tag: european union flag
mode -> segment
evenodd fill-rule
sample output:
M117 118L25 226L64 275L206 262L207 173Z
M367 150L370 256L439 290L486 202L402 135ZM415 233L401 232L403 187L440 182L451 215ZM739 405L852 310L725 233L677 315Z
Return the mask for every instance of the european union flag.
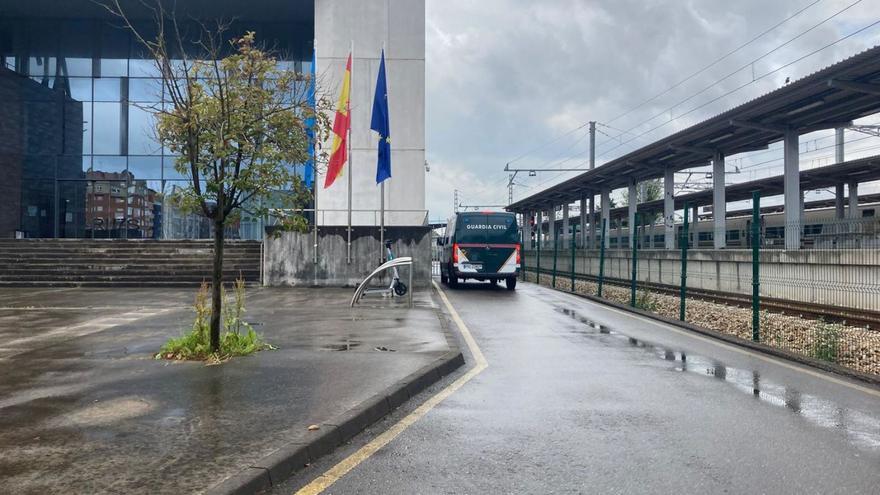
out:
M382 49L381 58L374 99L372 111L371 124L371 129L379 134L376 180L377 184L391 177L391 142L385 66L384 49Z
M307 95L309 108L312 113L306 118L305 123L308 142L308 152L309 158L305 165L304 175L303 179L306 186L311 189L314 181L315 171L315 137L314 128L316 124L316 120L313 113L316 112L316 98L315 94L316 78L316 49L313 49L313 56L310 71L309 85Z

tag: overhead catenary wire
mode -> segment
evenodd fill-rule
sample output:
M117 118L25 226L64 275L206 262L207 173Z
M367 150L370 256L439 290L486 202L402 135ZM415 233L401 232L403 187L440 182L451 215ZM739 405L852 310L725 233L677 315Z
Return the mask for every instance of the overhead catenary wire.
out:
M692 73L661 92L641 102L620 114L612 118L607 120L609 124L618 120L649 103L650 103L663 96L711 68L774 30L822 1L823 0L814 0L814 1L753 37L744 43L731 50L700 69ZM605 126L610 127L610 125Z
M606 123L599 124L607 128L621 131L617 136L609 136L609 138L620 139L620 143L599 155L596 159L601 159L607 156L613 151L670 123L688 115L740 90L801 61L880 24L880 19L870 23L817 49L811 51L785 64L759 76L755 76L752 80L738 86L727 92L645 131L638 134L631 132L644 124L700 95L749 66L784 47L825 23L860 3L863 0L857 0L838 11L794 37L763 54L759 57L698 92L677 103L660 113L627 130L619 129ZM543 185L557 178L560 173L533 186L527 186L529 189ZM597 148L614 142L610 139L598 144ZM635 135L632 139L624 140L623 134Z
M834 41L804 55L751 80L690 110L636 135L631 139L622 142L618 145L604 152L600 157L605 157L611 152L670 123L688 115L765 78L809 57L856 35L880 23L878 20ZM750 62L745 64L697 92L679 101L627 130L627 132L632 131L673 110L677 107L708 91L758 61L775 52L860 3L864 0L857 0L792 38L758 57Z
M800 57L758 77L706 102L639 134L631 132L640 126L653 120L680 105L707 91L750 65L783 47L863 1L857 0L790 39L758 57L749 63L732 72L703 89L680 101L670 107L635 126L622 132L618 137L625 133L635 136L627 141L622 140L619 144L597 156L597 161L605 157L611 152L644 136L672 122L690 114L790 66L879 24L880 20L876 21ZM564 174L559 173L531 187L537 187L547 183Z
M633 107L621 114L611 119L605 124L600 124L612 129L618 130L608 125L611 123L625 116L675 89L688 81L701 74L712 67L781 26L823 0L815 0L792 14L721 56L702 68L681 80L659 93ZM562 134L521 154L506 162L509 164L513 163L545 147L550 145L579 130L589 125L589 122L586 122Z

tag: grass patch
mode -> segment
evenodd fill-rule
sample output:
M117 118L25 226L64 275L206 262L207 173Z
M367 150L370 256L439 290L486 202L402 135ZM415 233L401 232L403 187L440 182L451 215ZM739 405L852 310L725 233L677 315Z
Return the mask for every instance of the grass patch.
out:
M223 292L223 314L219 353L212 353L210 343L210 320L211 316L210 287L204 282L196 294L193 306L195 317L191 330L179 337L173 338L164 344L155 356L156 359L180 360L205 360L213 362L221 362L231 357L248 355L261 350L276 349L265 342L243 318L245 310L245 290L244 281L240 279L235 281L232 301L228 300L225 288Z
M635 304L635 307L643 310L652 312L656 312L658 306L658 302L656 297L652 293L647 290L642 290L637 293Z
M817 326L814 340L812 348L812 357L821 360L834 363L839 362L840 340L840 330L837 326L824 321L820 321Z

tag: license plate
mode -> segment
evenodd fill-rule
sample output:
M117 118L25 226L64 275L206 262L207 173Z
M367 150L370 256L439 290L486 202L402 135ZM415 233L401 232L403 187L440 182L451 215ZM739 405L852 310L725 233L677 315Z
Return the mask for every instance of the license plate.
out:
M461 269L464 270L474 270L472 271L482 270L483 265L481 264L483 263L463 263Z

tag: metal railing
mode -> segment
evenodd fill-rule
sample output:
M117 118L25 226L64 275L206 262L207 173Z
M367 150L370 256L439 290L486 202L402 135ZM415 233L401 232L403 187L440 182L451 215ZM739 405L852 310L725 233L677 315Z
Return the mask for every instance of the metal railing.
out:
M395 277L397 267L404 266L408 266L408 289L407 294L409 307L413 308L413 286L412 282L413 274L413 259L410 257L400 257L387 261L378 267L359 284L350 302L350 307L354 307L367 292L367 287L371 280L380 274L388 270L395 271ZM388 288L375 291L392 296L394 294L392 288Z
M702 326L719 332L754 341L870 374L880 373L880 218L826 219L821 225L790 222L783 229L769 230L760 221L760 198L754 197L754 213L744 248L718 250L693 247L692 231L686 226L678 230L679 240L677 250L649 249L641 228L636 230L636 242L623 249L605 249L602 241L594 250L580 247L580 236L547 239L540 251L533 242L525 251L523 261L528 276L537 273L539 282L555 288L596 296ZM782 249L775 240L786 229L800 229L800 249ZM598 237L608 236L607 225Z

